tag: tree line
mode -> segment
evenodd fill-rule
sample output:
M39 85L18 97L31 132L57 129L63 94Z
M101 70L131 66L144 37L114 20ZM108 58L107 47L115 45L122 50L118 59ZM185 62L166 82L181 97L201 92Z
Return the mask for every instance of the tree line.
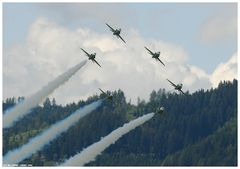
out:
M155 112L158 107L163 106L166 112L163 115L157 114L150 121L130 132L108 148L93 162L86 165L91 166L152 166L169 165L173 166L178 165L212 165L222 165L237 166L237 80L231 81L226 81L219 83L218 87L214 89L205 90L199 90L191 94L187 93L186 96L168 92L164 89L155 90L151 92L149 101L139 99L136 105L127 102L123 90L113 91L113 101L104 100L102 106L86 117L82 119L65 133L28 159L21 162L23 164L31 164L35 166L48 166L57 165L97 141L125 123L144 114ZM55 99L50 100L48 97L42 105L32 109L32 113L26 116L13 127L8 129L3 129L3 155L9 151L22 145L55 122L65 118L78 109L94 101L104 97L103 95L94 95L85 100L81 100L77 102L70 103L64 106L57 104ZM22 101L24 101L23 97L9 98L3 101L3 112Z

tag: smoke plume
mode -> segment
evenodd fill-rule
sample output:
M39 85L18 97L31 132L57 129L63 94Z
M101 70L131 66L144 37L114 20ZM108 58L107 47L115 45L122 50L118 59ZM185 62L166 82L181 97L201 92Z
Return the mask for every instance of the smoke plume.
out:
M27 144L21 146L21 147L7 153L3 158L3 163L7 165L8 164L16 164L29 157L33 154L40 150L45 146L58 137L61 133L65 132L72 126L77 123L80 119L88 114L100 106L102 102L102 100L98 100L84 107L79 109L72 114L66 118L54 124L49 128L30 140Z
M81 152L72 157L63 163L62 166L82 166L90 162L95 160L96 156L100 155L104 150L112 144L113 144L120 138L125 134L126 134L140 125L141 125L152 118L154 115L154 113L150 113L148 114L131 121L130 122L125 124L117 129L113 131L108 135L100 140L100 141L93 144L88 147Z
M77 71L85 65L87 61L85 60L75 66L71 68L67 71L59 76L57 78L50 82L40 90L36 93L23 101L23 103L17 105L13 108L6 112L3 116L3 128L8 128L12 126L13 126L14 123L22 118L26 115L30 113L31 112L30 108L31 109L35 107L41 102L57 88L65 82L69 80Z

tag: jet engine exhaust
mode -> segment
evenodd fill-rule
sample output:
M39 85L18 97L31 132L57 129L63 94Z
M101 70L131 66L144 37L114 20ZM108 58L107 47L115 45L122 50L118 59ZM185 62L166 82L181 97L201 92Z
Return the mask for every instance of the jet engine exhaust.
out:
M57 122L44 131L33 138L29 140L29 142L14 150L8 152L3 158L3 164L9 165L16 164L29 157L33 154L40 150L50 143L52 141L62 134L62 133L67 131L70 127L74 125L82 118L90 113L96 109L102 104L102 100L99 100L94 102L79 109L72 114L66 118Z
M79 153L72 157L71 157L62 164L62 166L83 166L88 163L95 160L95 158L99 155L108 147L112 144L113 144L120 138L132 130L146 122L151 119L154 115L154 113L150 113L124 124L123 126L113 131L108 135L101 139L100 141L93 144L88 147Z
M3 115L3 128L9 128L13 126L15 122L16 122L22 118L26 115L30 113L31 113L31 109L35 107L41 102L57 88L61 85L65 83L67 81L80 69L85 65L87 61L85 60L84 60L57 77L57 78L50 82L45 86L37 92L28 98L23 101L22 103L17 105L8 111Z

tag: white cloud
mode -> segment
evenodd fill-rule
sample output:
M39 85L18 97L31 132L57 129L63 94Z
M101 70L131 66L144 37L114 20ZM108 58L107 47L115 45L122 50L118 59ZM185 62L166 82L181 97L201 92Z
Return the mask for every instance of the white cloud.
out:
M237 19L236 15L229 15L225 10L224 12L216 14L206 20L203 24L200 31L200 39L204 42L210 43L217 42L220 40L222 41L227 40L233 38L237 38Z
M40 8L46 17L50 18L59 23L66 25L70 25L77 22L77 23L81 25L81 23L88 23L92 21L95 21L91 24L100 25L103 23L108 22L112 24L114 26L120 25L124 27L130 24L128 23L138 22L139 18L137 18L135 8L130 7L128 4L124 3L63 3L65 4L57 3L46 3L48 4L42 3L43 4L39 5ZM99 27L97 27L97 29L102 29Z
M237 53L235 53L226 63L222 63L216 68L211 77L211 82L213 86L213 87L217 87L219 82L225 80L233 80L234 78L237 79Z
M100 34L85 28L79 28L76 30L69 30L45 19L40 18L34 22L30 28L26 43L8 49L4 49L3 58L3 98L15 96L30 96L55 77L80 61L86 58L86 57L79 47L85 48L88 52L97 52L96 60L102 65L102 69L89 61L86 66L70 79L68 83L56 90L51 96L56 98L58 103L67 103L81 99L86 99L87 97L99 92L99 87L105 90L115 90L120 89L124 91L128 101L131 97L132 102L136 102L138 97L148 100L150 92L154 89L165 88L170 91L172 88L165 79L168 78L175 82L184 84L183 90L195 91L201 88L207 89L211 87L210 76L206 74L203 70L195 66L187 65L188 55L186 51L180 46L159 40L147 39L143 39L136 30L131 29L128 33L123 35L127 42L126 44L112 35L111 32L104 34ZM161 59L166 65L166 67L153 59L143 47L146 46L155 51L161 51Z

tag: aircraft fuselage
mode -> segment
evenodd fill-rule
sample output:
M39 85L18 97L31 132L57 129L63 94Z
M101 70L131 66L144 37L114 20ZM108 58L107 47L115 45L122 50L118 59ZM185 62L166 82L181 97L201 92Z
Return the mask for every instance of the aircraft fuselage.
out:
M181 90L182 89L182 85L178 84L175 88L177 90Z
M94 54L90 54L89 56L89 60L94 60L96 55Z
M157 109L157 113L159 114L163 114L164 112L164 107L159 107L161 108Z
M120 35L121 29L116 29L113 33L113 35L119 36Z
M154 53L152 56L152 58L158 59L160 54L161 53Z
M114 96L111 95L107 96L107 98L108 100L112 100L114 98L112 97Z

